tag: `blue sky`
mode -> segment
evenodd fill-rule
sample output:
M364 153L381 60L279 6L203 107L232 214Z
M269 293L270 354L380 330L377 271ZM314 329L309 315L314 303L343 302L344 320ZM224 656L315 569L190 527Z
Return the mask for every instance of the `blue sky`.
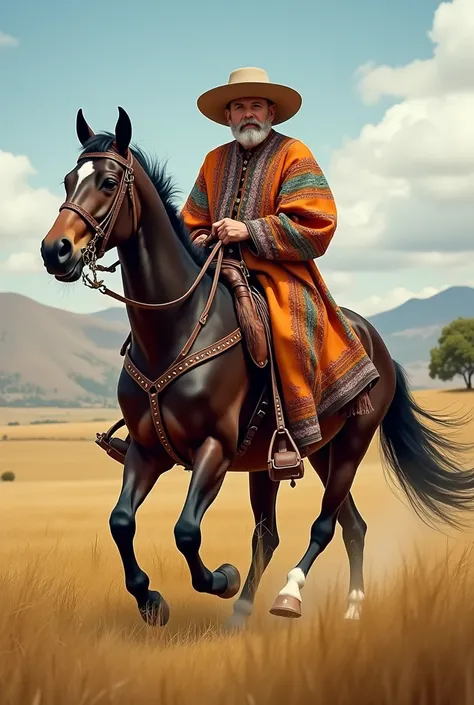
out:
M31 189L45 189L62 199L63 193L60 183L75 161L78 145L75 130L75 112L81 107L94 130L114 128L118 105L124 106L133 120L134 142L168 161L168 167L186 196L207 150L231 138L227 129L207 121L195 108L199 93L226 80L234 68L251 65L264 67L273 80L294 86L304 95L301 113L279 129L306 142L324 169L328 169L334 151L342 147L347 139L355 140L366 123L378 123L396 99L388 95L372 106L363 102L356 86L356 69L367 62L395 67L433 56L433 44L427 35L438 3L431 0L402 0L388 5L377 0L343 0L294 2L226 3L209 0L205 3L176 2L162 3L139 0L69 3L29 1L3 4L0 16L0 32L18 41L0 41L0 86L3 108L0 112L0 152L27 157L36 173L24 178ZM67 290L41 272L8 271L0 268L0 290L23 293L45 303L80 311L97 309L113 304L78 284ZM335 278L335 292L355 301L397 285L401 275L372 271L369 285L364 271L347 272ZM16 235L0 230L0 261L20 249ZM436 281L426 273L420 277L411 271L411 284L437 287ZM38 245L45 232L27 233ZM342 283L351 275L351 292Z

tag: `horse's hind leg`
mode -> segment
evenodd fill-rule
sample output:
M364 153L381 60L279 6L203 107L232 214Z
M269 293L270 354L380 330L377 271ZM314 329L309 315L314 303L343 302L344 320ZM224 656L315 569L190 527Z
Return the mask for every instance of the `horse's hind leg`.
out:
M124 466L122 489L116 505L111 513L109 523L112 534L122 559L127 590L136 599L142 618L148 623L154 625L158 622L162 625L166 624L169 618L169 609L167 603L158 592L149 590L149 576L139 567L134 551L133 543L136 527L135 516L138 509L155 484L159 476L170 468L171 464L159 466L155 458L149 456L133 442L127 453Z
M380 421L380 415L376 412L366 415L350 417L337 435L330 444L329 474L322 501L320 514L311 527L310 540L307 551L295 568L288 573L286 584L277 597L270 611L277 616L294 617L301 617L301 595L300 591L315 560L325 549L333 538L340 510L350 491L358 467L367 450Z
M237 593L240 587L240 576L236 568L229 564L224 564L213 572L205 567L199 554L201 542L201 531L200 524L205 513L215 499L222 485L226 473L230 463L224 456L222 445L216 439L209 437L197 451L193 467L190 485L183 509L174 529L175 538L178 549L184 556L188 564L191 574L192 584L195 590L215 595L224 598L231 598Z
M345 614L345 619L359 619L362 603L365 598L363 567L364 548L367 525L358 510L350 492L342 505L338 516L338 520L341 526L343 539L349 561L350 572L347 610ZM319 476L325 486L329 475L329 454L330 444L308 458L309 461Z
M362 604L365 599L365 591L363 573L363 564L365 540L367 529L367 525L358 510L350 493L340 510L339 519L342 529L343 539L349 559L350 569L350 574L348 600L347 607L345 614L346 619L356 620L360 618L362 608Z
M249 482L251 505L255 520L255 527L252 539L252 557L249 572L239 598L235 603L232 617L228 621L228 627L239 627L244 626L252 612L255 596L262 576L279 544L276 517L276 500L279 487L279 483L271 480L267 471L249 473Z

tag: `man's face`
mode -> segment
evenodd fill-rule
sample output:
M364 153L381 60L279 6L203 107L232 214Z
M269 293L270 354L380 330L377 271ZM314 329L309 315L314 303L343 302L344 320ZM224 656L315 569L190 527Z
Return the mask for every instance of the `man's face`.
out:
M275 113L275 106L271 104L265 99L250 97L232 101L226 111L226 117L234 138L246 148L258 145L266 138L271 129Z

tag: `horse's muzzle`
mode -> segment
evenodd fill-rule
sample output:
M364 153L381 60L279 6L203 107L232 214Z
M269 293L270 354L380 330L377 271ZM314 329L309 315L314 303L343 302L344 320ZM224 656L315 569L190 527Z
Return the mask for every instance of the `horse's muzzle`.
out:
M72 242L66 237L62 237L50 243L44 240L41 244L40 253L47 272L53 275L61 281L71 282L79 279L82 271L82 255L75 250Z

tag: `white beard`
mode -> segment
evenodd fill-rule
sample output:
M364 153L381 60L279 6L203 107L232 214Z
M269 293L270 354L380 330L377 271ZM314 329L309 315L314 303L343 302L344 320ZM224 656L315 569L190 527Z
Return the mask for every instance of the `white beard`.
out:
M270 120L263 122L253 119L249 119L236 126L231 126L231 131L235 139L246 149L248 149L256 146L265 140L272 128L272 124ZM244 129L245 124L253 124L253 123L257 124L259 128L250 128Z

